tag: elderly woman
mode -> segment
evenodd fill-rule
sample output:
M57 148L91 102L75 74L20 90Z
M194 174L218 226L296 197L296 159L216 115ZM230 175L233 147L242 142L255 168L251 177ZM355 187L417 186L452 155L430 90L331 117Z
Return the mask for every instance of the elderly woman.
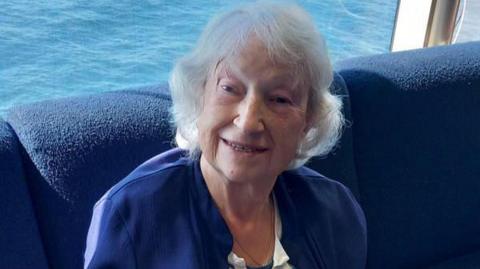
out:
M364 268L366 258L366 225L362 211L349 190L344 186L302 166L311 156L326 154L336 142L343 122L340 99L329 92L332 72L324 43L307 13L295 5L255 3L232 10L214 19L205 29L195 49L178 61L173 71L170 82L173 100L173 116L184 150L175 149L157 156L143 164L115 186L96 204L87 242L85 257L85 268L200 268L204 269L239 268L324 268Z

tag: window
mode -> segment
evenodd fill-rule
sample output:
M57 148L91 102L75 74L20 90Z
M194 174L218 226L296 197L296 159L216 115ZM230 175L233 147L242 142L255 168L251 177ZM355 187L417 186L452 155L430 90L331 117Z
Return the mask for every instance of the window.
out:
M59 97L94 93L103 91L166 83L169 72L175 59L191 48L205 24L211 16L226 6L231 5L233 1L219 0L169 1L161 0L139 1L3 1L0 8L0 116L12 105ZM310 12L327 41L333 62L350 57L388 52L397 4L397 0L325 0L319 1L303 0L298 3Z
M480 24L480 1L474 0L462 0L458 12L457 17L457 21L453 39L453 43L460 43L472 41L476 41L480 40L480 30L479 32Z

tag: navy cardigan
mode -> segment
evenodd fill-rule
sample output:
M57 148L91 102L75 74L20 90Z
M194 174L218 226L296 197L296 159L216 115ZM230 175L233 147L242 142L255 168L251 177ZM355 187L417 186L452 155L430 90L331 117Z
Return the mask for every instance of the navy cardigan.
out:
M212 198L209 193L201 172L199 162L182 157L184 153L178 149L174 149L151 159L137 168L132 173L109 190L96 204L88 235L85 256L85 268L155 268L184 269L188 268L209 269L229 269L227 258L232 249L232 237ZM281 242L290 258L289 263L296 268L357 269L364 268L366 261L366 225L363 212L348 189L338 182L330 180L307 168L303 167L298 169L284 172L278 178L273 190L275 195L282 223L282 235Z

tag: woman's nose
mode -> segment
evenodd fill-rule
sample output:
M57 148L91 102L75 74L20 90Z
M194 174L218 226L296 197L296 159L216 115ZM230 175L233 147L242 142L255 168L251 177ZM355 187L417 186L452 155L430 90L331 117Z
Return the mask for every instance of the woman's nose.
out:
M234 120L234 124L245 133L257 133L262 132L265 128L264 119L264 105L260 97L250 94L245 97L238 105L237 115Z

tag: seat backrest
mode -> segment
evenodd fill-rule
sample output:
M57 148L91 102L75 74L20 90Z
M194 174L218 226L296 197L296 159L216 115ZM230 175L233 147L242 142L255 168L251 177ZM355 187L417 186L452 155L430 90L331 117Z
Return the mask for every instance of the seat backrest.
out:
M463 255L480 250L480 126L478 118L480 114L480 42L353 59L338 64L337 69L346 82L351 101L354 156L362 205L367 215L369 245L368 268L420 268L453 257Z
M7 123L0 118L0 207L1 211L0 224L0 268L9 268L13 269L28 268L35 268L44 269L48 268L38 228L24 174L22 169L21 150L16 135Z
M172 133L169 116L170 100L165 86L105 93L92 96L59 99L21 106L11 109L7 115L7 120L17 134L20 141L24 148L23 161L24 169L38 222L41 235L49 265L51 269L81 268L83 264L83 253L85 249L85 242L94 203L113 185L144 161L155 155L172 147ZM37 266L23 268L42 268Z

